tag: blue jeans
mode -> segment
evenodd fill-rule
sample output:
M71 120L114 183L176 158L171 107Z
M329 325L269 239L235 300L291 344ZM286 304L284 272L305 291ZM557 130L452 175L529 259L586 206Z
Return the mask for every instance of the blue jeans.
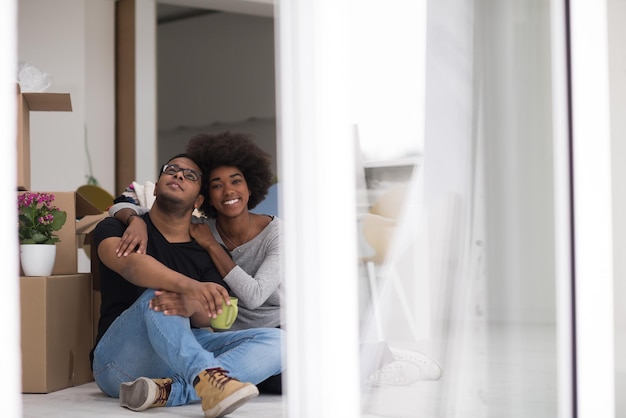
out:
M238 331L212 332L208 330L191 328L189 319L179 316L166 316L149 308L148 304L155 291L148 288L136 302L116 319L99 342L94 352L93 371L96 383L104 393L112 397L119 397L120 383L134 380L139 377L158 378L169 377L173 379L172 388L166 406L175 406L199 401L192 382L203 369L219 367L229 371L229 375L241 381L257 384L271 376L282 373L281 348L282 330L274 328L257 328Z

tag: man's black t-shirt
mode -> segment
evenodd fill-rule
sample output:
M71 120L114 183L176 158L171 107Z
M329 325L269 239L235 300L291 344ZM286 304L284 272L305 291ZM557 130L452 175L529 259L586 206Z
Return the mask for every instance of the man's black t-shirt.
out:
M230 288L223 280L212 261L207 251L194 241L182 243L169 243L151 221L148 213L142 216L147 225L148 243L146 253L159 261L171 269L202 282L213 282L222 285L230 292ZM134 285L99 261L101 301L100 316L95 346L116 318L136 301L146 289ZM104 239L111 237L121 237L126 229L116 218L104 218L97 226L94 232L94 245L98 246ZM93 362L93 349L90 357Z

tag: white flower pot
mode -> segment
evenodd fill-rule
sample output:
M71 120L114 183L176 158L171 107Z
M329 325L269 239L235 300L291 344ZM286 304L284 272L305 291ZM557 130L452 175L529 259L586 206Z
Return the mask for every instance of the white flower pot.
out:
M56 244L20 244L20 259L23 272L25 276L47 276L51 275L53 270L56 256Z

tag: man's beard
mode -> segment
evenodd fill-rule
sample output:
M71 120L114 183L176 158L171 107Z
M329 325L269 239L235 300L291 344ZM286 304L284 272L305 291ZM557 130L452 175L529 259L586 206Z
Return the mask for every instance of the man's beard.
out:
M167 194L160 194L155 202L163 212L173 215L178 216L187 216L188 211L193 208L191 204L186 204L184 200L177 197L171 196Z

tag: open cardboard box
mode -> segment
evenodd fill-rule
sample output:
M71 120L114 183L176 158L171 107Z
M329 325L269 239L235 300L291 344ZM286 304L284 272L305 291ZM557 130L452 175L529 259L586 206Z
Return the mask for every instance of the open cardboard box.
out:
M47 393L73 386L77 386L93 380L89 357L89 353L93 345L93 323L92 290L91 275L84 274L60 275L45 277L20 277L21 327L22 379L22 392L27 393Z
M17 87L17 155L18 177L17 190L29 190L31 185L30 160L30 111L72 111L70 93L37 93L33 92L25 93L21 93L20 87L18 82Z
M57 247L56 259L52 275L67 274L76 274L78 271L78 249L83 246L88 236L93 230L99 221L109 215L94 206L85 198L80 193L74 192L46 192L54 194L55 198L52 204L67 212L67 220L63 227L56 233L60 240L56 245ZM25 192L18 192L19 195Z

